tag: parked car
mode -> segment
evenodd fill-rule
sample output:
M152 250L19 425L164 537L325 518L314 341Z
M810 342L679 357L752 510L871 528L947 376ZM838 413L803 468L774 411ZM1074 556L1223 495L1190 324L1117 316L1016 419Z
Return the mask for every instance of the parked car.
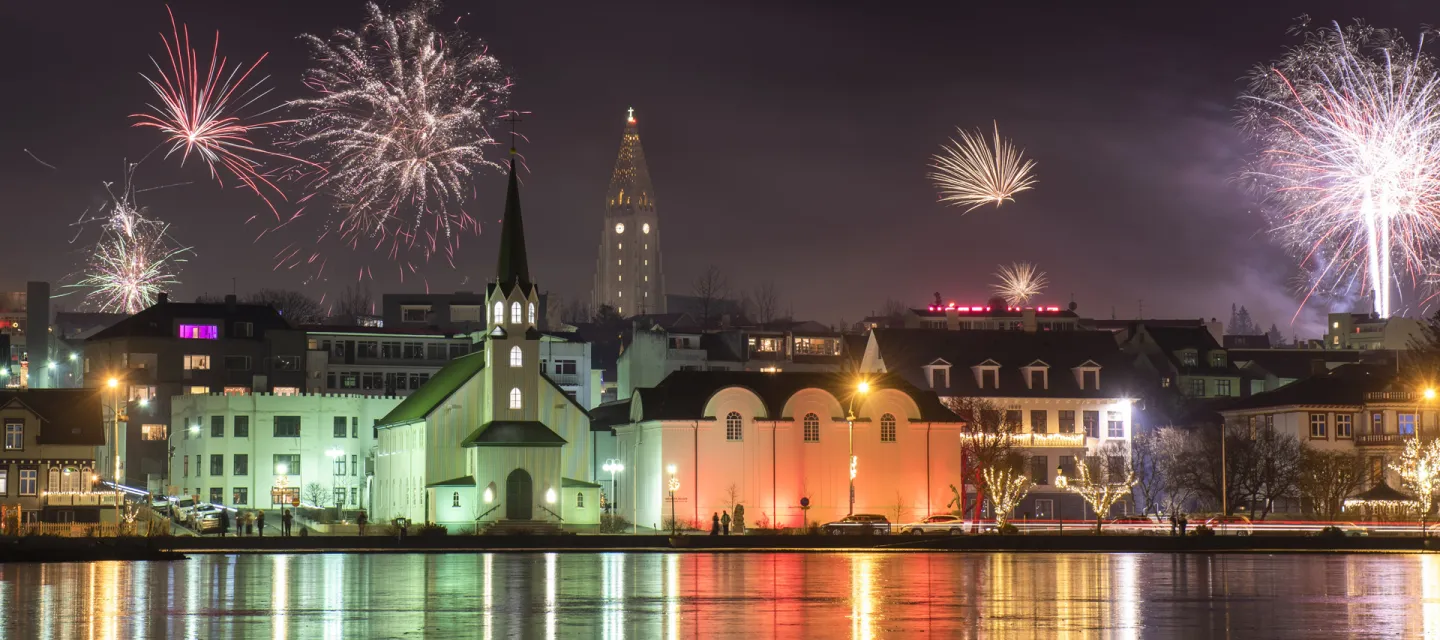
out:
M932 515L921 521L901 525L901 533L914 535L937 534L959 535L964 533L965 521L960 516L952 515Z
M171 510L171 502L166 496L157 496L151 495L149 502L149 506L157 513L165 515L169 515Z
M1150 518L1146 516L1136 515L1114 517L1106 524L1106 528L1118 530L1139 531L1149 531L1155 529L1155 522Z
M205 533L209 531L220 529L220 514L223 508L212 504L205 503L195 507L188 515L187 524L190 528L198 533Z
M837 521L829 523L823 526L823 532L832 535L843 535L847 534L868 535L872 534L881 535L887 535L891 533L891 524L885 516L874 514L854 514Z
M1205 520L1204 525L1214 530L1216 534L1223 534L1247 536L1253 535L1254 529L1251 521L1247 516L1237 515L1217 516Z
M194 499L188 498L172 499L170 502L170 514L173 520L177 522L186 522L190 513L195 507Z

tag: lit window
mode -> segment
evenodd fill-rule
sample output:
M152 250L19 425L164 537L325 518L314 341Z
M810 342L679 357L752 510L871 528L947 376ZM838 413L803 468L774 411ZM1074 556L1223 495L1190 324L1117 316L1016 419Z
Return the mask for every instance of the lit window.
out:
M1324 413L1311 413L1309 417L1310 427L1310 439L1327 439L1328 415Z
M617 250L623 250L623 243L617 243Z
M509 409L516 410L522 409L522 396L521 391L517 388L512 388L509 397Z
M189 395L207 395L210 391L209 386L200 386L190 386L186 388Z
M617 275L617 282L623 282L623 275Z
M24 424L23 420L6 420L5 425L5 435L4 448L7 450L22 450L24 439Z
M240 386L225 386L223 393L227 396L242 396L249 395L251 391L250 387Z
M887 413L882 415L880 422L880 442L896 442L896 419L893 414Z
M184 339L199 339L214 340L218 339L218 325L213 325L180 324L178 331L178 337Z
M803 419L803 441L809 443L819 442L820 433L819 428L819 417L814 413L807 413Z
M643 260L643 264L644 266L648 266L648 259Z
M624 223L617 223L615 226L615 233L619 234L623 233L625 229Z
M184 356L183 367L186 370L210 370L210 355L188 354Z
M493 309L493 324L501 324L504 320L504 306L502 301L495 301Z
M623 266L623 259L617 259L617 266Z
M521 367L523 364L523 357L521 348L518 346L513 346L510 352L510 367Z
M726 421L726 435L727 441L741 441L743 438L743 421L740 414L732 411L727 414Z
M274 387L272 391L273 395L278 396L296 396L300 395L300 389L297 387Z
M512 303L511 307L510 318L512 324L520 324L522 321L522 309L521 305L518 301Z
M532 325L536 323L536 307L533 302L528 304L528 323Z
M650 233L651 229L650 225L648 223L644 223L643 225L642 223L642 232L646 234Z
M623 291L617 291L617 297L623 297Z
M144 424L142 427L142 439L148 441L167 440L168 425L164 424Z

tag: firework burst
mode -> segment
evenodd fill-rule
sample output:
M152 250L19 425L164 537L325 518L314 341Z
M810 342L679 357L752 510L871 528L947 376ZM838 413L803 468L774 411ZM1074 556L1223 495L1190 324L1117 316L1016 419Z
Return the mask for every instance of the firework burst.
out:
M1240 103L1240 126L1256 143L1259 151L1243 175L1261 192L1274 231L1297 255L1310 280L1306 298L1317 293L1343 293L1358 285L1371 294L1376 312L1383 317L1392 313L1391 293L1397 287L1414 289L1427 272L1427 257L1440 246L1440 97L1433 59L1421 53L1425 41L1413 49L1393 32L1358 24L1304 33L1303 42L1272 63L1254 68ZM1411 281L1406 286L1395 272L1396 268Z
M243 64L230 67L227 59L219 54L219 34L217 30L207 70L202 72L197 52L191 45L188 26L178 26L169 7L172 36L160 35L166 49L168 69L152 57L157 74L155 79L141 74L160 99L160 103L149 105L154 112L131 114L138 121L132 126L154 128L165 134L170 146L165 157L181 152L182 163L193 153L207 164L212 178L223 183L221 171L227 172L261 197L278 217L267 191L283 199L285 194L269 179L269 173L260 158L265 156L291 164L300 161L294 157L260 148L252 138L258 132L288 123L284 120L251 121L241 114L270 92L258 89L265 79L249 83L252 74L268 54L263 55L246 69ZM267 112L254 117L263 118Z
M930 177L940 191L940 201L957 206L968 206L964 214L984 205L993 203L998 207L1006 201L1013 201L1014 194L1030 189L1036 182L1033 172L1036 162L1023 158L1023 149L1017 149L1012 142L999 136L997 123L994 130L993 143L988 142L980 130L970 131L956 129L960 139L951 139L950 144L942 146L941 152L933 156Z
M418 0L402 12L389 16L373 3L367 4L368 22L360 31L337 30L329 40L307 35L315 64L306 74L305 83L319 96L291 103L306 112L295 128L295 145L311 151L311 159L329 171L312 182L316 191L330 192L336 197L341 218L330 226L352 247L367 237L379 248L388 242L392 259L402 247L419 249L427 258L440 251L453 252L459 231L479 226L461 207L475 172L502 167L484 155L484 148L496 143L489 130L503 113L512 83L495 57L489 55L484 45L457 31L443 35L430 23L440 6L433 0Z
M1001 281L993 287L996 294L1004 298L1008 306L1022 306L1028 303L1042 292L1048 284L1048 279L1045 273L1029 262L1019 262L1008 266L1003 266L994 274Z
M105 185L111 201L101 208L99 216L81 220L77 225L97 220L101 225L101 238L94 246L86 266L76 282L65 286L84 292L85 304L104 312L136 313L152 304L158 294L179 283L178 276L179 266L193 250L175 243L168 233L169 225L158 220L146 217L135 201L135 192L130 179L133 173L133 165L127 168L124 183L117 194L110 182Z

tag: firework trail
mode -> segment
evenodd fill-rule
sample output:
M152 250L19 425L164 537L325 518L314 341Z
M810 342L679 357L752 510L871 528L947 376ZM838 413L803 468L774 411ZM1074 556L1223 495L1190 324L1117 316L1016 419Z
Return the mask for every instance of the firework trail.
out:
M303 161L288 155L263 149L252 138L258 132L288 124L288 120L252 121L241 114L269 93L269 89L259 90L265 79L248 84L251 75L268 54L263 55L246 69L243 64L229 67L227 58L218 54L219 34L217 30L207 70L201 71L199 55L191 45L188 26L178 26L167 5L172 29L171 37L159 34L166 49L168 69L152 57L157 74L156 79L141 74L160 99L160 103L149 105L153 112L132 114L138 121L132 126L154 128L165 134L170 146L165 157L181 151L182 164L193 153L207 164L212 178L223 184L222 171L227 172L262 198L274 213L279 216L267 192L285 200L284 194L271 180L271 171L265 168L262 157L283 161L288 165ZM263 119L274 108L253 116Z
M969 205L964 214L984 205L993 203L998 207L1005 201L1013 201L1014 194L1030 189L1037 182L1032 173L1036 162L1023 158L1023 150L1016 148L1012 142L999 136L997 123L994 130L993 144L988 143L980 129L973 132L957 129L959 140L951 139L950 144L942 146L941 152L933 156L930 177L940 191L940 201L959 206Z
M1036 265L1026 262L1018 262L1008 266L1003 266L995 274L1001 281L994 286L995 293L1004 298L1008 306L1021 306L1027 304L1041 293L1048 284L1048 279L1044 271L1039 271Z
M77 224L99 221L101 225L101 238L94 247L85 267L75 283L64 286L83 292L85 303L101 311L135 313L151 305L158 294L178 284L179 265L192 252L191 248L178 246L168 234L169 225L158 220L146 217L136 202L132 179L135 165L128 165L121 188L117 193L112 183L104 184L111 200L102 206L99 216L81 219Z
M1392 313L1391 291L1405 284L1393 273L1397 267L1416 286L1428 271L1426 258L1440 246L1440 99L1434 60L1421 52L1425 42L1412 49L1392 31L1358 24L1304 33L1303 42L1272 63L1254 68L1240 103L1240 126L1257 144L1258 152L1243 174L1261 193L1274 231L1297 256L1311 279L1306 298L1319 292L1343 292L1358 284L1372 294L1375 312L1383 318Z
M374 3L367 4L368 23L358 31L339 29L328 39L305 35L313 51L314 66L306 72L305 84L319 95L290 103L304 111L304 118L295 125L293 145L312 153L309 158L329 171L311 181L315 192L327 192L336 197L340 218L326 226L321 237L333 231L353 247L372 241L377 249L389 243L388 254L395 259L401 248L420 250L427 260L437 252L454 253L460 231L479 228L477 221L459 207L471 189L472 174L485 168L499 170L501 165L485 157L483 148L496 143L488 129L505 113L511 82L496 58L488 54L485 46L457 30L442 35L431 23L440 6L433 0L418 0L399 14L387 15Z

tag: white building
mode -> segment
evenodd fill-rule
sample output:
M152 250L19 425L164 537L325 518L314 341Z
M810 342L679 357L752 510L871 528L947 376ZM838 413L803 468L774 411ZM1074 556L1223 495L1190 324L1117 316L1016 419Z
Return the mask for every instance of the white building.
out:
M1053 331L914 329L877 329L872 332L860 366L863 373L896 375L921 388L934 390L944 402L974 397L1003 412L1005 423L1019 425L1018 447L1022 450L1034 487L1017 509L1016 515L1040 519L1080 519L1091 515L1080 497L1053 486L1057 469L1074 478L1076 459L1099 455L1108 442L1120 442L1128 455L1132 436L1134 399L1140 397L1129 361L1108 332L1059 330ZM965 471L967 485L975 483L974 470Z
M173 397L171 423L178 428L169 435L174 452L170 464L170 476L175 484L170 493L239 508L277 509L299 498L310 501L305 487L318 483L327 496L319 506L333 507L338 500L344 508L370 508L370 457L375 438L375 422L401 402L395 397L330 394L275 395L264 392L245 395L197 394Z
M537 325L538 288L529 277L517 180L511 163L496 281L487 286L487 326L479 351L453 360L380 421L376 473L376 519L405 518L463 529L518 522L526 527L593 524L599 521L598 487L585 481L591 474L589 418L582 403L540 370L543 336ZM550 365L563 359L550 342Z
M644 527L663 529L670 518L708 530L713 515L743 504L748 527L802 527L806 521L824 523L850 513L851 454L854 458L854 513L877 513L904 520L949 512L950 486L959 475L961 419L942 406L933 393L917 389L897 377L872 378L867 392L859 393L856 380L825 373L677 371L652 388L638 388L629 400L605 405L594 416L595 426L614 428L618 458L625 466L612 484L607 473L599 481L618 504L618 514Z
M449 335L420 328L414 330L349 327L306 327L306 390L311 393L334 393L406 396L418 389L447 362L471 352L473 340L468 334Z

